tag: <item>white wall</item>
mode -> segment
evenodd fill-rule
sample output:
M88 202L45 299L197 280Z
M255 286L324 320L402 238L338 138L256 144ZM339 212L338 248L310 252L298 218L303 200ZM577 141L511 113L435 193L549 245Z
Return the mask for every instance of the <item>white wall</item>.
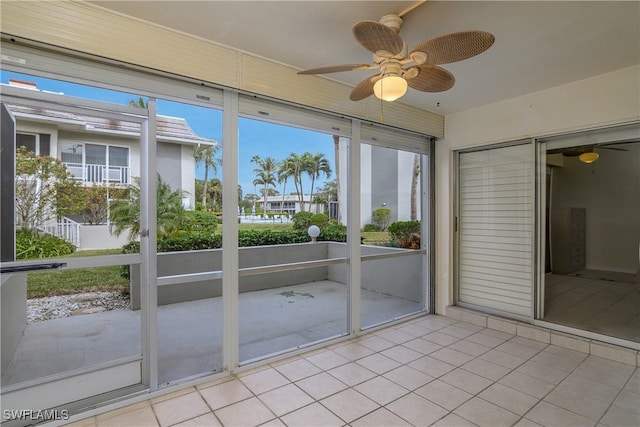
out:
M181 189L189 193L187 197L189 198L190 207L195 208L195 171L196 167L194 159L194 147L189 145L181 145Z
M110 226L105 224L99 225L84 225L80 227L80 250L101 249L113 249L120 248L130 241L128 239L129 233L127 229L118 237L110 233Z
M453 304L453 255L454 243L453 222L454 182L455 171L453 166L454 150L493 143L508 141L634 121L640 119L640 65L638 65L532 94L450 115L445 118L445 139L436 142L436 260L436 311L443 314L446 306Z
M586 208L586 265L587 269L635 273L638 268L638 246L640 239L640 143L622 145L628 152L599 149L600 158L591 165L584 164L576 157L565 157L562 167L554 167L551 193L552 199L551 208L574 207Z
M356 197L360 197L361 202L360 205L360 217L361 227L371 222L372 214L372 190L371 186L372 182L372 172L371 168L372 164L372 146L368 144L361 144L360 148L361 152L361 191L359 195L353 195ZM348 205L346 202L341 209L346 211ZM341 181L347 184L345 187L348 185L348 181Z
M398 211L397 215L398 221L409 221L411 218L411 187L413 171L413 167L415 154L413 153L402 151L398 151L397 179L398 185L398 199L397 203ZM417 195L417 218L421 220L421 203L420 199L421 189L421 182L418 178Z

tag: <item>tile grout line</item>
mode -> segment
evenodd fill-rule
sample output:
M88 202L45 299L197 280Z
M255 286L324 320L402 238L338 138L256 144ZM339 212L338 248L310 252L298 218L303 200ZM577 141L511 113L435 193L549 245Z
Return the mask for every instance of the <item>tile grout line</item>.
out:
M614 405L614 404L616 400L625 389L626 386L629 382L637 370L638 371L640 368L636 368L627 379L624 384L619 390L618 392L609 404L607 408L600 417L597 421L596 425L601 424L605 425L602 423L602 419L604 418Z

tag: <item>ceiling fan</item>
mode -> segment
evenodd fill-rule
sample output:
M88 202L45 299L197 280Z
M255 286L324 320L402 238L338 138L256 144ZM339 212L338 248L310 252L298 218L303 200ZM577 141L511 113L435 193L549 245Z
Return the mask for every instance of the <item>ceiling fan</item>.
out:
M386 101L393 101L403 96L409 87L424 92L443 92L453 87L455 79L451 73L438 65L456 62L478 55L491 47L496 39L492 33L472 30L446 34L418 43L413 50L409 52L406 44L399 34L403 21L400 14L390 14L382 17L379 22L371 21L361 21L353 26L353 36L366 49L373 53L373 64L346 64L307 69L297 73L303 75L311 75L350 71L378 69L378 73L363 80L352 91L349 98L353 101L360 101L372 95Z
M561 154L565 157L578 157L581 162L588 164L592 163L599 159L600 155L596 152L596 148L601 149L620 151L628 151L627 149L608 146L610 145L621 144L619 143L613 143L609 144L595 144L549 150L546 154Z

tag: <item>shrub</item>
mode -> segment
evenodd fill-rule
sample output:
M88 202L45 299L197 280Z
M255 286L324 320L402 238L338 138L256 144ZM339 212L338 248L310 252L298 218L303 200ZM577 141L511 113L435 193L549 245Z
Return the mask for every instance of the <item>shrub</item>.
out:
M420 235L420 221L398 221L393 223L389 226L388 230L394 240L398 241L402 241L407 238L413 234Z
M313 215L312 215L310 219L310 223L311 225L315 225L321 228L323 228L328 225L328 221L329 219L327 215L323 213L318 213Z
M186 211L182 219L181 230L189 230L190 232L215 233L218 223L217 215L218 214L204 211Z
M240 230L238 234L238 246L243 247L273 245L297 243L301 243L310 241L310 238L305 230L298 230L274 231L268 230Z
M311 224L311 219L313 214L309 212L298 212L292 216L293 228L296 230L306 230Z
M380 208L372 211L372 223L380 228L380 231L386 231L387 228L391 219L391 210L387 208Z
M166 237L158 240L157 244L158 252L163 252L186 251L193 250L214 249L222 247L222 236L206 232L190 232Z
M16 259L33 259L65 256L75 252L75 246L70 243L51 235L38 235L26 229L21 229L16 232Z
M367 224L363 227L362 231L365 232L380 232L381 230L379 226L374 224Z
M320 234L317 239L319 241L324 241L347 242L347 230L346 226L336 223L333 224L328 224L326 227L322 228Z
M412 234L402 240L398 245L399 248L402 248L416 250L420 249L421 245L421 239L420 235L416 234Z

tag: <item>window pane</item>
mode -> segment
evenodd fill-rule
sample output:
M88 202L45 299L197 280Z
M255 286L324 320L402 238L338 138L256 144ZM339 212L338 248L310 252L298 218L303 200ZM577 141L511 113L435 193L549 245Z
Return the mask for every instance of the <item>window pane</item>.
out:
M40 150L39 154L45 156L49 156L50 154L50 135L48 134L39 134L39 145Z
M421 235L422 220L421 203L422 186L421 155L395 149L366 144L361 144L361 228L362 246L361 323L364 328L372 326L418 312L422 309L425 281L423 275L423 261ZM383 256L383 258L368 259L372 256ZM384 255L393 255L393 258L384 258Z
M158 315L158 372L160 383L163 385L190 377L222 371L222 333L223 321L221 224L222 198L222 147L220 143L222 128L222 111L163 99L157 101L157 152L155 169L159 180L157 188L158 273L159 281L157 293ZM126 149L110 146L110 167L126 163ZM190 274L209 275L205 278L199 277L176 283L166 278Z
M85 144L86 154L86 163L89 164L102 165L106 165L106 146L90 144Z
M238 180L244 192L239 213L239 262L240 362L246 362L309 345L347 332L347 309L348 305L346 227L335 221L330 221L326 213L328 201L337 200L335 159L339 148L332 135L256 120L241 118L238 123L240 132ZM318 242L312 242L308 233L312 225L319 228ZM344 258L344 263L328 265L317 265L330 258ZM263 267L269 270L258 273L254 270Z
M96 185L81 186L78 181L87 177L84 159L84 141L96 139L96 134L83 125L70 128L68 118L108 122L117 114L106 102L82 110L76 99L62 93L65 82L37 78L39 90L52 92L40 109L31 107L29 101L38 99L36 89L24 89L9 107L15 118L15 132L33 132L39 157L22 155L16 156L15 196L12 205L19 227L3 228L1 235L15 233L16 250L14 256L20 267L43 261L43 267L55 267L56 264L39 258L73 258L64 269L2 275L2 346L11 349L2 359L2 393L3 403L7 386L25 387L23 401L36 405L33 409L44 409L65 404L69 394L42 392L51 384L52 378L71 377L79 384L96 371L104 371L106 363L113 376L108 381L86 381L84 386L72 392L74 401L95 396L115 397L111 392L141 383L143 318L139 304L134 308L131 297L140 289L134 287L131 279L140 268L138 256L122 256L123 246L129 239L137 240L137 233L129 226L140 211L139 196L126 206L127 225L116 235L117 223L106 224L111 201L127 197L124 187ZM103 101L89 86L76 86L86 98ZM106 138L138 145L134 138L115 133ZM103 110L110 111L109 118L97 117ZM65 167L77 179L70 179L63 171ZM127 252L138 252L137 247L129 245ZM117 258L96 256L118 254ZM22 80L32 81L31 75ZM5 82L5 71L0 76ZM105 158L103 146L101 157Z
M117 147L109 146L109 166L128 166L128 152L129 152L128 148L121 147Z
M63 142L59 143L60 147L60 157L63 162L68 163L77 163L82 165L83 161L83 144L80 143Z
M16 148L25 147L29 151L33 152L37 154L36 147L36 135L21 134L17 133L16 136Z

